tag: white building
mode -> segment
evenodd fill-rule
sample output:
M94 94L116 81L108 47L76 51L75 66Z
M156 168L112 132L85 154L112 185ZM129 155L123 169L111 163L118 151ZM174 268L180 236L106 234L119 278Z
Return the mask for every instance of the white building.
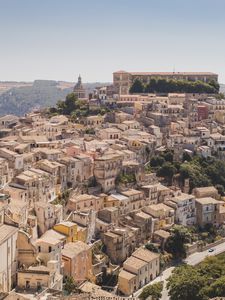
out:
M208 140L208 146L212 148L212 150L216 151L217 152L225 151L225 136L219 133L214 133L216 134L211 134L209 139Z
M11 289L13 281L15 278L16 274L17 256L16 243L18 232L18 228L13 226L7 225L2 223L1 225L0 223L0 292L9 292Z
M166 204L174 208L175 210L175 222L181 225L186 226L190 226L196 223L195 203L195 196L184 193L178 192L180 193L175 194Z

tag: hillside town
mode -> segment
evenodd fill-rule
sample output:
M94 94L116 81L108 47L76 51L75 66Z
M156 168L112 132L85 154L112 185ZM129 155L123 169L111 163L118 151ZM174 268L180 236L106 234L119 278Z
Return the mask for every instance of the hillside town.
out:
M113 84L102 87L97 87L89 94L85 91L80 75L71 94L57 103L56 107L35 110L22 117L11 115L0 116L0 294L3 299L70 299L138 299L142 290L161 275L163 271L192 254L207 250L214 251L213 246L225 243L225 100L218 87L218 75L213 73L189 73L185 72L157 73L153 72L147 73L119 71L113 74ZM165 82L172 84L163 92L159 91ZM187 85L175 89L170 86L183 82ZM194 87L198 93L186 92Z

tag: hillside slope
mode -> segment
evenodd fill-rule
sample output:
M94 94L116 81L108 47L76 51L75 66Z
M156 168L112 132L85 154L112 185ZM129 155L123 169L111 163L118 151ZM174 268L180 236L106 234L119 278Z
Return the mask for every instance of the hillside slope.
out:
M44 80L37 80L32 83L26 86L14 87L7 90L0 95L0 115L13 114L21 116L35 108L40 108L45 107L54 106L58 100L64 100L67 94L71 92L74 85L74 83L60 82L56 81ZM106 84L104 83L89 83L84 84L87 94L93 90L95 86L101 86Z

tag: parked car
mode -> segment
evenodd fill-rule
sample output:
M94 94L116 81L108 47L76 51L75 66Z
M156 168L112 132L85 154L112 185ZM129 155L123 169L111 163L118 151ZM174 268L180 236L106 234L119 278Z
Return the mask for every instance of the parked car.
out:
M213 252L214 250L215 249L211 248L207 251L209 252Z

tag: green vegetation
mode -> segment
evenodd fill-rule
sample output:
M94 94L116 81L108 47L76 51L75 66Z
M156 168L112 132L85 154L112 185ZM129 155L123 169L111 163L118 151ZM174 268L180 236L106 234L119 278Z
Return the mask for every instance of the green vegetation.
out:
M175 225L170 231L171 235L168 239L166 244L165 246L165 250L170 253L172 254L175 259L181 259L186 257L186 244L191 242L191 235L188 228L180 225Z
M142 292L139 297L142 300L146 300L150 295L152 298L152 300L157 300L161 299L162 295L163 286L163 282L157 282L144 288Z
M95 129L93 128L88 128L86 129L85 130L85 134L94 135L95 135Z
M195 267L186 265L181 266L176 268L171 276L168 280L167 286L169 290L170 299L173 300L206 300L215 297L221 297L225 296L225 256L224 254L217 257L209 257L205 259L202 263Z
M78 100L77 96L73 93L71 93L67 95L65 101L59 101L56 103L56 107L51 107L48 111L52 114L60 114L70 116L74 119L81 116L87 116L88 114L88 107L85 101L81 100Z
M121 183L123 184L132 183L136 183L136 179L135 174L131 173L133 174L119 174L117 178L116 177L116 182L117 184Z
M144 93L145 91L145 87L143 83L139 80L135 80L132 85L130 89L130 93L132 94L133 93Z
M173 176L176 174L179 175L180 184L183 186L185 179L189 179L190 185L190 190L196 187L201 187L213 185L218 189L219 193L223 196L225 191L224 192L225 182L225 162L215 157L211 157L205 158L195 155L192 157L188 154L184 153L182 162L174 162L172 152L167 151L159 155L153 157L150 161L150 165L152 170L156 172L157 176L164 177L168 184L171 184Z
M158 253L160 252L159 249L155 244L151 243L147 243L145 246L146 249L153 252Z
M107 267L103 268L102 279L101 284L102 286L113 287L111 288L115 287L118 281L118 276L117 274L109 273L107 272L107 268L105 268Z
M150 161L150 165L152 168L156 168L160 167L166 162L174 163L173 162L173 151L171 150L167 150L163 152L156 156L152 157Z
M75 282L72 276L69 276L65 278L64 289L65 290L67 294L72 294L70 293L78 292L77 284Z
M213 185L219 187L219 191L223 193L224 192L223 188L225 185L225 162L221 160L214 157L204 158L198 156L194 156L189 162L186 161L180 165L179 171L182 182L189 177L190 181L190 186L191 190L196 187L200 187Z
M222 227L216 227L212 224L207 224L203 227L195 226L187 227L180 225L174 225L170 230L171 235L168 239L165 245L165 252L170 253L175 260L181 260L185 258L187 254L187 244L190 244L194 242L198 242L199 244L206 245L214 242L220 239L224 235L224 231Z
M66 96L66 97L65 101L59 101L56 103L56 107L53 107L49 108L49 114L51 115L55 115L60 114L70 116L70 117L72 121L76 121L83 117L86 117L92 115L99 115L97 114L103 115L108 112L111 111L106 107L98 107L93 110L89 109L89 105L87 101L78 99L75 93L71 93Z
M162 271L169 267L170 266L171 266L172 259L173 257L171 256L173 255L164 251L164 253L160 253L160 270Z
M219 93L220 85L214 81L210 81L209 83L205 83L201 81L195 81L179 80L151 79L150 82L145 85L138 79L136 79L130 89L130 93L185 93L202 93L215 94Z
M168 150L159 155L152 157L150 161L150 165L153 171L154 170L156 172L157 176L162 177L164 177L168 183L169 185L170 183L171 185L173 176L177 173L177 169L176 164L173 163L173 152Z
M36 80L29 86L18 87L12 88L6 91L0 95L0 115L13 114L21 116L29 112L35 108L43 108L52 107L56 105L57 101L61 100L65 98L67 94L72 92L72 88L60 88L64 85L60 82L51 80ZM97 83L85 83L84 86L87 94L91 93L96 86L100 87L110 83Z
M147 164L147 166L146 164L144 169L146 174L148 174L152 172L152 169L150 163Z
M221 239L221 235L224 235L224 232L222 227L220 228L216 227L212 224L206 224L203 228L199 227L191 228L194 229L192 233L193 237L193 239L201 241L202 244L204 245L215 242L216 241L220 239Z
M157 176L162 177L164 177L167 181L170 186L172 183L173 176L176 174L177 170L175 166L171 163L170 162L166 162L158 169L157 174Z
M70 192L68 191L70 190L67 190L63 191L64 192L58 194L58 197L51 203L55 205L59 204L62 205L66 205L69 199Z

